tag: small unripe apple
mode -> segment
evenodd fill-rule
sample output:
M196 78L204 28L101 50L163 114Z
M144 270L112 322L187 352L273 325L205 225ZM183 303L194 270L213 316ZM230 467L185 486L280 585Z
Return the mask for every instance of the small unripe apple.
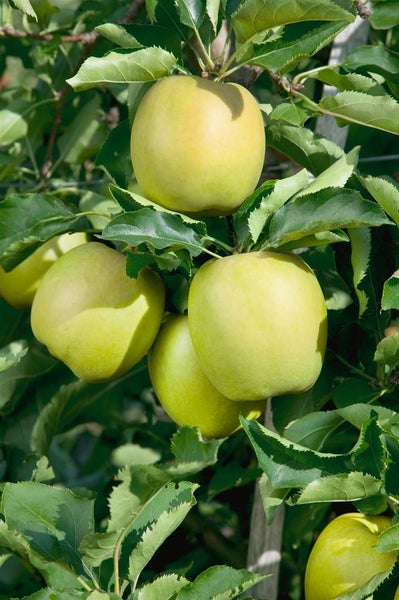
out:
M0 267L0 295L11 305L17 308L23 308L31 306L36 290L40 281L44 274L57 259L71 249L87 242L87 237L85 233L81 232L60 235L52 238L43 244L38 248L27 258L20 263L13 269L7 272Z
M90 382L101 382L113 379L127 371L146 355L155 338L161 323L164 311L165 293L163 281L158 274L149 268L144 268L135 280L126 274L126 257L118 251L98 242L91 242L71 250L57 261L42 278L33 301L31 312L31 324L33 333L38 340L47 346L49 352L67 365L77 377Z
M371 516L358 513L346 513L335 518L324 528L318 537L311 551L307 564L305 575L305 600L334 600L360 587L378 573L391 570L397 558L396 552L380 552L375 547L378 541L378 536L392 524L390 518L383 515Z
M159 205L182 213L223 215L231 213L255 190L263 167L265 151L265 135L263 119L257 101L247 89L238 84L217 82L189 75L176 75L166 77L156 82L145 95L138 108L133 122L131 136L131 155L134 173L140 187L148 198Z
M257 419L262 413L265 407L265 401L249 402L234 402L226 398L219 393L204 374L192 345L188 323L188 317L184 315L171 315L162 326L153 345L148 354L148 364L151 381L158 400L171 419L179 425L198 427L203 436L209 438L218 438L227 437L241 427L239 417L241 413L247 419Z
M200 267L194 276L189 289L188 306L189 325L194 348L205 374L222 395L232 400L256 400L284 394L299 393L309 389L315 382L321 371L325 351L327 334L327 311L324 297L316 276L307 264L298 255L270 252L249 252L209 260Z

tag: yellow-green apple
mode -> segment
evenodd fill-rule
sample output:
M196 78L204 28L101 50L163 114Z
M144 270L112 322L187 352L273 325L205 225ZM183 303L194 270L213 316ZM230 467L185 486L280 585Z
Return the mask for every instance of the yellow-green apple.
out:
M193 345L205 374L222 395L235 401L256 400L278 395L303 392L311 387L319 376L323 364L327 335L327 312L323 292L313 271L298 255L272 252L250 252L211 259L201 265L193 277L189 290L188 303L188 318Z
M127 371L146 355L157 334L164 313L165 291L163 281L157 273L149 268L142 269L135 280L126 274L126 257L122 253L99 242L90 242L71 250L57 261L42 278L34 298L31 311L32 330L36 338L48 347L49 352L62 361L81 379L93 382L100 382L112 379Z
M264 162L265 148L265 133L262 115L255 97L245 88L238 84L217 82L190 75L174 75L158 80L143 97L133 121L131 135L131 154L133 169L138 183L146 196L155 203L172 210L189 214L205 214L222 215L232 213L254 190L259 180Z
M395 552L381 552L376 549L379 535L391 525L391 519L383 515L371 516L353 512L340 515L331 521L322 531L318 537L311 551L307 564L305 575L305 600L334 600L360 587L378 573L391 570L396 561L397 556Z
M203 436L209 438L218 438L227 437L241 427L239 418L240 414L249 419L259 418L265 407L265 401L247 402L234 402L226 398L219 393L204 374L192 345L188 323L188 317L184 315L170 315L162 326L153 345L148 354L148 363L150 378L157 397L168 416L179 425L198 427Z
M11 305L17 308L25 308L31 306L34 296L40 280L44 274L57 259L71 249L77 246L87 242L87 235L82 232L64 234L54 237L44 243L25 259L9 272L0 267L0 295Z

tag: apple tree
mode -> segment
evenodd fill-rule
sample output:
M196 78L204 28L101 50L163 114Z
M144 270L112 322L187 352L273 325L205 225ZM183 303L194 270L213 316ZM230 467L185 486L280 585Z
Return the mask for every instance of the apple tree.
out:
M303 600L306 564L315 539L330 520L346 511L388 516L391 524L377 539L379 552L399 552L398 506L399 424L398 372L399 360L399 290L398 286L399 160L399 1L317 0L3 0L0 6L0 410L0 598L118 600L256 598L265 600ZM277 395L264 399L263 417L249 418L240 411L234 433L220 437L202 435L200 425L174 422L155 393L145 354L132 367L101 382L82 379L33 335L30 306L17 306L8 295L10 278L45 244L72 232L124 254L125 275L136 281L144 269L156 271L165 289L164 315L186 316L191 282L202 266L213 260L251 253L290 253L310 267L323 293L329 323L322 363L314 383L294 393L281 386ZM140 107L159 81L169 82L173 79L203 81L202 88L219 89L240 86L262 116L266 145L256 182L232 210L206 212L165 206L152 196L152 174L157 166L168 183L200 181L190 173L201 164L216 177L214 190L237 189L255 140L246 151L240 167L238 142L223 146L227 137L218 114L213 123L215 155L203 150L199 137L187 152L166 153L161 165L152 166L148 156L139 169L149 170L143 187L131 161L131 130ZM347 593L348 600L393 598L399 579L396 563ZM135 140L162 148L162 110L168 95ZM304 337L289 338L288 311L280 309L276 331L283 331L288 353L304 361ZM358 24L365 38L334 61L335 42ZM188 141L205 107L201 101L185 113L184 132ZM176 114L168 111L163 120L173 118L171 133L182 127L177 120L190 95L180 92ZM55 298L49 289L40 311L43 325L53 313ZM90 337L84 318L73 344L80 350ZM101 361L119 338L111 334L101 346ZM230 326L240 334L249 325L236 316ZM223 164L236 165L223 181ZM108 318L105 311L96 323L99 331ZM292 299L287 291L280 301L289 307ZM189 384L178 394L192 398ZM93 295L92 304L104 300L100 291ZM270 308L259 292L256 304ZM25 288L22 275L17 277L17 290ZM61 321L74 299L59 312ZM278 537L269 544L268 532Z

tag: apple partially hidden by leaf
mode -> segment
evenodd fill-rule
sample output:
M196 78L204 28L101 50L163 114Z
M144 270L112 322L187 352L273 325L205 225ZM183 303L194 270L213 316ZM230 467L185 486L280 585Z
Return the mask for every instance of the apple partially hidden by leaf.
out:
M71 249L87 242L87 235L83 232L59 235L52 238L44 243L38 248L27 258L10 271L6 271L0 267L0 295L11 305L17 308L25 308L31 306L37 288L42 277L57 259Z
M266 401L248 402L233 402L219 393L204 374L194 350L189 332L188 319L187 315L170 315L162 327L153 345L148 354L148 364L150 377L154 390L161 405L172 420L179 425L197 427L205 438L222 438L230 435L241 427L239 417L241 413L246 419L255 419L261 415L265 408Z
M72 250L60 258L47 272L40 282L32 305L31 324L35 337L47 347L51 354L63 362L81 379L92 382L103 382L113 379L129 370L146 355L156 336L164 313L165 291L161 277L148 267L141 270L136 280L126 275L126 258L122 253L99 242L91 242Z
M383 515L372 516L359 513L345 513L332 520L322 531L318 537L311 551L307 564L305 575L305 600L333 600L357 589L378 573L391 570L397 559L396 552L380 552L375 547L378 541L378 535L391 526L391 519Z

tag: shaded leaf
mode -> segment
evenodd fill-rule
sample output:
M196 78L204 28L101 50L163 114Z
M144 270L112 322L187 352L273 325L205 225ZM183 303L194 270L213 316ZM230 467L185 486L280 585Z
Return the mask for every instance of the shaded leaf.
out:
M316 176L322 172L337 160L345 152L338 145L327 139L319 136L309 129L298 126L291 125L280 121L270 121L267 125L267 134L268 144L300 165Z
M25 340L16 340L0 350L0 372L4 371L13 366L19 363L21 359L25 356L28 351L28 348Z
M0 264L7 270L14 268L44 242L56 235L67 232L77 226L80 216L73 207L68 206L52 195L36 193L26 194L12 194L0 203Z
M399 271L396 271L391 277L384 282L381 302L381 306L383 310L399 309Z
M399 59L398 55L382 45L369 45L355 48L349 53L341 63L341 66L348 71L362 70L366 73L370 72L378 73L387 79L394 81L399 80Z
M79 546L84 536L94 529L93 501L85 498L79 497L69 490L50 486L34 482L7 483L4 487L1 502L1 510L9 528L21 534L29 541L32 548L44 558L51 561L65 561L72 565L77 572L83 573L84 569L78 551Z
M0 109L0 145L7 145L17 140L26 136L28 129L28 124L21 113L14 111L9 108Z

